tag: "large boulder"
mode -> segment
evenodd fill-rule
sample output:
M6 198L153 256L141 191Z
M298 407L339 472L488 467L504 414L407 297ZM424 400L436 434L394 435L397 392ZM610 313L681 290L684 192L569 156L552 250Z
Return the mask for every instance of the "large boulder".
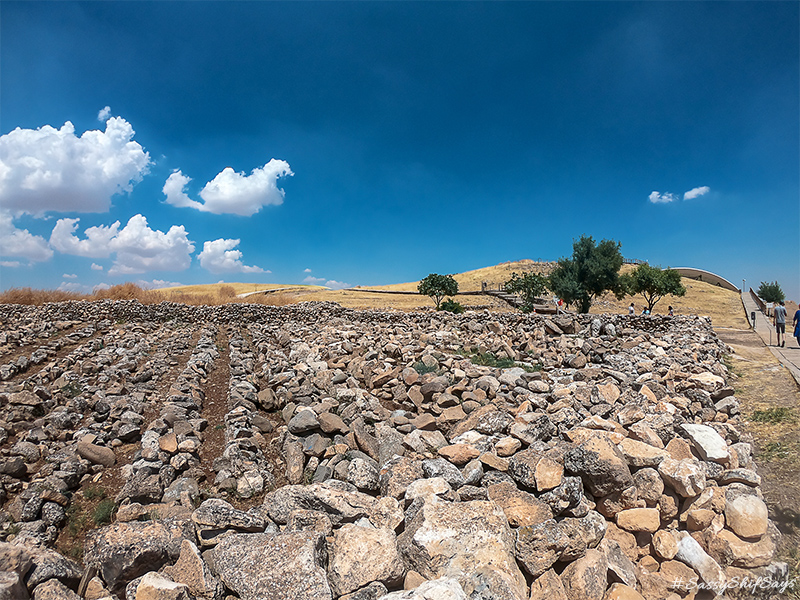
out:
M594 496L604 496L614 492L621 491L633 485L633 479L627 463L619 449L604 436L594 435L581 443L566 454L564 460L565 468L573 473L580 475Z
M396 537L394 532L388 529L381 529L362 527L352 524L345 524L335 532L329 548L329 580L334 592L339 595L348 594L376 580L390 588L402 581L404 566L397 549Z
M482 598L521 600L527 597L525 580L516 563L514 549L514 537L501 507L491 501L475 501L456 503L442 501L430 495L398 539L398 545L408 567L428 579L451 577L457 579L468 594L470 589L483 586L493 594Z
M331 600L332 594L325 573L325 537L317 532L290 532L273 534L256 533L250 534L233 534L225 537L208 553L211 568L227 587L243 600Z

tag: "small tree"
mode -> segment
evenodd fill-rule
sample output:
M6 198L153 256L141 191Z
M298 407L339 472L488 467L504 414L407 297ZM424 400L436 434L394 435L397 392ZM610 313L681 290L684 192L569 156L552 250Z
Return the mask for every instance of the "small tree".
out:
M641 294L647 303L648 311L652 313L653 308L665 295L684 296L687 289L682 285L680 273L669 268L663 269L643 263L639 265L630 273L620 277L620 281L630 295Z
M522 275L513 272L511 277L504 285L505 290L519 295L522 299L523 303L521 310L526 313L533 311L536 298L540 296L545 292L547 285L547 278L542 275L534 273L526 273Z
M619 279L619 271L623 263L619 242L604 239L597 245L591 236L582 235L580 239L573 242L573 258L561 258L548 279L548 288L567 304L576 306L581 313L588 313L594 299L607 291L611 291L620 299L625 296L625 290Z
M772 282L761 282L760 286L757 293L760 298L766 302L774 303L778 303L785 300L785 295L777 281Z
M440 303L445 296L452 296L458 293L458 284L455 280L452 275L442 275L431 273L418 283L418 290L420 294L430 296L434 301L436 306L436 310L439 310Z

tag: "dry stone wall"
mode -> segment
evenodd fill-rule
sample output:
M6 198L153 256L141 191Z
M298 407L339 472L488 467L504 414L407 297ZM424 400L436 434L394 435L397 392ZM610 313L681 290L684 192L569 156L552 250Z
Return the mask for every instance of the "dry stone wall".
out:
M738 405L721 358L729 349L715 337L708 318L576 315L543 316L470 312L463 314L354 311L326 302L279 308L241 304L212 307L103 301L50 304L42 307L0 306L0 494L0 598L239 599L445 600L670 599L752 596L753 589L735 585L746 577L779 584L787 578L786 565L773 561L778 532L769 519L746 435L739 430ZM106 474L116 476L114 520L87 533L81 563L54 551L70 526L71 505Z

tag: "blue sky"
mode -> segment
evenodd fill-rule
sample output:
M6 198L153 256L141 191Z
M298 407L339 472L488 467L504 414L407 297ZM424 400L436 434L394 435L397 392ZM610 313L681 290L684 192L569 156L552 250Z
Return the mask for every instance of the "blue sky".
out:
M16 2L3 0L0 11L0 287L86 289L126 281L192 283L235 281L375 285L420 279L431 272L453 273L523 258L556 259L571 253L572 240L584 234L621 241L624 255L664 266L693 266L717 272L738 285L778 280L791 299L800 299L800 16L797 2Z

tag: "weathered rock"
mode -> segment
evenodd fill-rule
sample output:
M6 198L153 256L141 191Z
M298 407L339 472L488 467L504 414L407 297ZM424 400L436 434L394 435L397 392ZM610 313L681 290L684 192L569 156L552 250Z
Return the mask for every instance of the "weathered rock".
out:
M100 446L87 442L79 441L76 446L78 455L95 464L102 465L108 468L113 466L116 461L115 452L110 448Z
M653 508L633 508L618 512L616 516L617 525L623 529L633 532L641 532L654 533L659 529L660 523L660 514L658 510Z
M501 508L493 502L474 501L461 503L449 503L438 500L436 496L430 496L398 539L398 546L407 565L428 579L448 576L456 578L465 589L486 575L486 569L490 569L494 578L493 594L510 599L521 599L526 596L524 579L516 564L514 554L514 538Z
M580 444L565 455L564 462L565 468L572 472L581 476L594 495L602 496L628 488L634 483L627 464L621 452L608 439L598 436L593 436Z
M557 522L551 519L535 526L525 527L520 527L516 532L515 550L517 559L526 571L534 578L540 576L558 561L569 544L569 540Z
M678 549L675 558L693 568L704 582L709 585L715 586L714 589L721 589L726 582L726 578L724 573L717 562L703 550L699 543L686 532L677 532L676 535Z
M666 458L658 466L658 472L667 484L682 497L690 497L695 496L701 493L705 487L706 483L705 472L698 461L694 459L675 460L671 458Z
M325 549L324 538L321 534L313 532L290 532L271 534L258 533L248 534L234 534L226 537L210 552L211 568L227 587L233 591L243 600L305 600L309 598L324 600L333 598L325 573Z
M421 584L416 588L411 590L394 592L381 597L377 600L468 600L467 596L458 581L453 578L443 577L438 579L427 581Z
M605 557L602 553L594 549L589 549L584 556L570 563L560 575L568 598L572 600L602 600L606 589L607 565Z
M540 576L531 584L530 593L530 600L569 600L561 578L551 569Z
M187 586L181 583L177 583L155 572L149 572L141 578L137 586L135 600L190 600Z
M45 582L37 585L33 591L33 600L80 600L80 597L57 579L50 579ZM143 597L146 600L161 600L153 596L147 598Z
M230 531L239 532L261 532L267 527L264 519L258 516L238 510L224 500L212 498L204 501L192 514L191 518L196 528L198 540L202 546L206 547L215 545L223 535Z
M188 540L183 540L178 561L173 565L164 568L164 573L175 582L186 585L190 593L196 598L204 600L220 600L223 595L223 588L221 582L213 575L201 556L195 544Z
M730 485L726 491L725 500L725 516L727 525L740 537L750 539L758 539L766 533L768 521L768 511L764 502L754 493L744 486Z
M375 581L391 587L402 581L404 566L397 549L395 533L388 529L365 528L350 524L345 524L334 533L333 540L329 547L329 557L328 576L331 587L335 594L342 595L353 592Z
M179 555L182 538L190 539L194 538L193 529L189 535L186 524L179 521L153 521L148 522L118 523L92 531L87 534L84 549L84 563L97 568L105 583L113 590L118 589L129 581L151 570L159 568Z
M685 423L680 426L682 430L686 433L700 456L703 460L724 463L728 461L729 457L729 451L725 440L712 428L706 425Z
M519 489L509 482L491 485L487 488L488 498L501 506L510 525L516 527L534 526L553 518L553 513L549 506L532 495Z

